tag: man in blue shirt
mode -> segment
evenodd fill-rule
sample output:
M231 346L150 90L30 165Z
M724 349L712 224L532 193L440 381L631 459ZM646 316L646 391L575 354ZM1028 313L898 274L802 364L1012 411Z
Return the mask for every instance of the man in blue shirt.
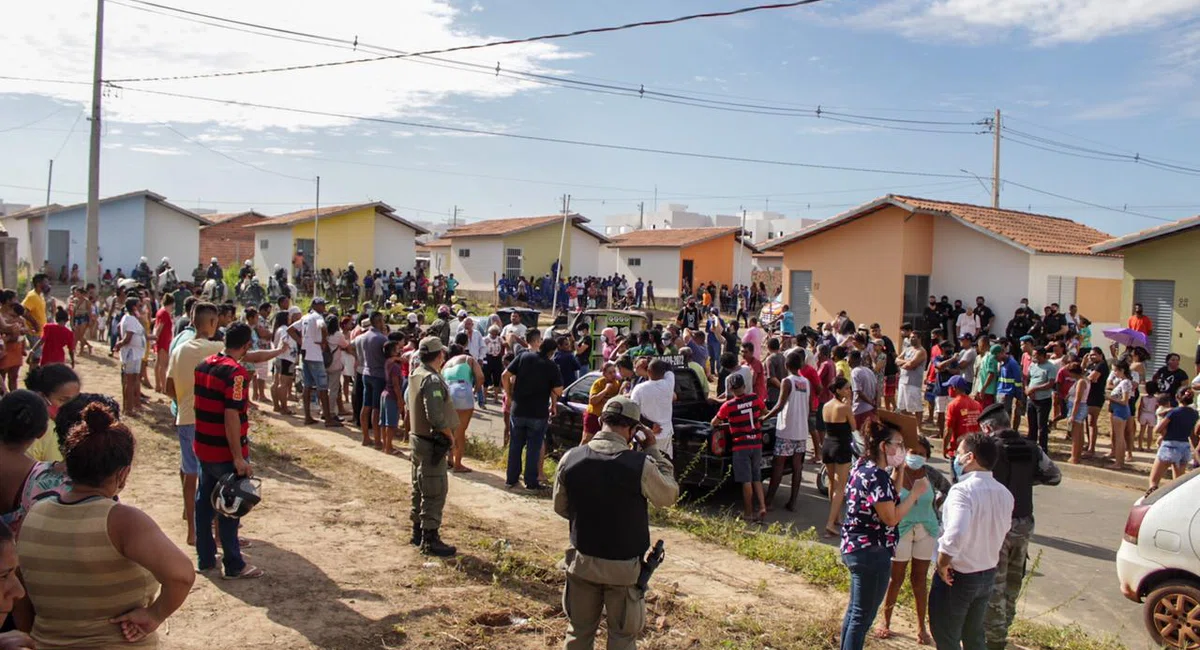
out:
M721 354L721 348L722 338L717 334L716 329L725 329L725 324L720 315L719 309L714 307L710 311L710 315L706 322L705 327L707 355L711 367L710 370L713 374L719 371L719 358Z
M1020 363L1010 355L1006 349L1002 349L996 356L1000 369L997 390L997 401L1003 404L1007 413L1011 414L1015 403L1023 402L1023 375Z
M635 283L635 303L637 307L641 308L643 303L643 298L644 284L640 276Z
M788 304L783 306L783 311L780 317L781 329L782 334L786 336L794 336L795 332L795 317Z

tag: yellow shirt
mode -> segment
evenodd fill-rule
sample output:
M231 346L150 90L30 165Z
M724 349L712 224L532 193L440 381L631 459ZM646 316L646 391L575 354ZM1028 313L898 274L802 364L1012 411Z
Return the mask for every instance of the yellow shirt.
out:
M46 323L46 300L37 292L31 289L22 302L23 307L28 311L31 317L37 324L37 335L40 336L43 328Z
M835 366L839 375L849 381L850 379L851 370L847 361L845 360L840 360L835 363Z
M53 420L51 425L45 434L38 438L26 452L29 457L37 461L47 461L60 462L64 460L58 445L58 437L54 430Z
M620 382L609 382L602 376L594 381L589 391L589 401L587 409L588 413L598 417L603 406L596 406L591 403L591 399L599 395L603 392L611 385L619 386Z
M177 347L171 352L167 372L168 378L174 380L177 407L176 426L195 425L194 393L195 383L195 369L205 359L223 350L224 342L193 338Z

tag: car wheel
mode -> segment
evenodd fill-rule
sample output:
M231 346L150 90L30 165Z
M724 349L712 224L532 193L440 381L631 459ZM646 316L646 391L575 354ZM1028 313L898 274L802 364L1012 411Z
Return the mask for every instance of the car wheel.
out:
M829 496L828 478L828 474L826 466L823 463L818 470L815 479L816 488L821 495L827 497Z
M1168 582L1152 591L1146 599L1144 609L1144 622L1153 642L1164 647L1180 650L1194 650L1200 648L1200 590L1195 583L1188 582Z

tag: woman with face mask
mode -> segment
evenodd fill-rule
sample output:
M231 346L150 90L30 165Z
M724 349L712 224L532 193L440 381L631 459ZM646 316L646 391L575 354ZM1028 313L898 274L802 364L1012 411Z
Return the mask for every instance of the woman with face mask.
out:
M91 404L83 410L83 421L71 429L63 452L72 487L64 493L51 495L33 504L26 516L17 548L25 585L34 616L31 635L39 647L71 647L139 649L157 647L156 629L184 602L196 578L190 560L143 511L115 500L125 485L131 468L135 445L132 433L102 404ZM76 558L65 564L61 557Z
M940 528L937 512L937 503L950 488L950 483L941 473L927 464L932 452L931 442L922 435L919 451L907 450L904 465L893 470L892 477L902 500L907 498L914 484L927 478L932 489L919 497L913 507L897 526L898 542L891 566L891 576L883 608L883 621L874 634L880 639L892 638L890 626L894 606L904 582L906 570L911 563L911 582L917 615L918 643L928 646L932 641L928 631L926 608L928 596L927 579Z
M842 525L841 550L843 561L851 573L850 598L842 625L841 650L861 650L887 590L892 568L892 559L898 539L897 526L929 489L929 481L922 477L914 481L906 498L900 499L889 471L905 465L906 449L899 428L872 419L865 427L864 436L868 440L864 456L856 463L850 473L846 494L847 513Z

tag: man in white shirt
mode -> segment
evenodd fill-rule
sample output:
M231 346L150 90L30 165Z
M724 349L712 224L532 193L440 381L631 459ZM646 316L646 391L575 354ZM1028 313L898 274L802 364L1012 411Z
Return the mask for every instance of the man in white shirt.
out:
M527 330L526 326L522 323L520 314L512 311L510 324L506 325L501 332L501 337L510 353L515 355L521 350L526 348L526 334Z
M639 405L642 417L653 422L661 427L661 431L656 436L656 446L669 458L673 458L672 443L673 429L672 424L675 378L669 364L661 359L656 359L648 363L649 379L638 384L630 393L630 398Z
M298 345L303 361L302 365L304 421L306 425L316 424L316 420L311 417L311 393L315 389L318 393L324 424L329 427L342 426L342 421L331 413L329 401L328 380L323 351L328 347L327 339L328 335L325 320L326 302L322 297L315 297L311 304L311 311L289 328L289 334Z
M936 571L929 598L929 611L931 631L938 649L986 650L984 621L994 584L996 564L1000 549L1011 526L1014 501L1011 491L993 477L991 470L999 458L1000 448L994 439L978 432L965 437L958 446L955 462L960 468L961 478L950 490L943 505L943 529L940 537Z
M957 337L961 339L965 335L969 334L974 339L977 335L980 329L980 321L979 316L972 311L964 311L958 315L955 327L957 331Z
M481 363L484 358L484 345L482 333L475 327L475 322L469 318L463 321L463 327L459 332L466 334L467 338L466 348L469 355Z

